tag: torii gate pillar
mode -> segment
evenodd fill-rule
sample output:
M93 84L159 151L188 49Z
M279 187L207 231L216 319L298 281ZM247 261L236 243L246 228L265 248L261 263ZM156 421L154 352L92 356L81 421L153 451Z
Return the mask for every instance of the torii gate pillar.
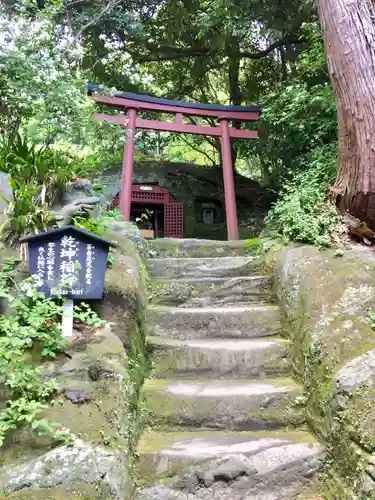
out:
M129 221L131 208L132 186L134 162L134 152L136 128L137 108L129 108L127 116L128 117L127 126L125 129L126 133L126 137L124 149L122 168L121 192L120 201L120 211L125 221Z
M223 176L225 200L226 214L227 224L228 240L238 240L239 236L236 205L234 182L232 157L229 127L229 123L228 119L222 118L220 120L221 134L221 140Z

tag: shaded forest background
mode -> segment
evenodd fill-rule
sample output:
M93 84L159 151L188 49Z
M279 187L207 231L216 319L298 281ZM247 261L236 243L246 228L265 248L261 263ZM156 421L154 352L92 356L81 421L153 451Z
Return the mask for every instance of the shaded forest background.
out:
M279 197L267 219L273 232L289 239L324 244L330 244L330 232L337 220L336 210L325 201L328 188L334 179L337 168L337 123L335 103L325 60L323 43L315 4L309 0L209 0L34 0L3 1L1 14L0 61L0 96L1 170L18 173L18 178L34 179L36 186L50 182L60 185L69 177L80 175L119 161L122 153L123 131L118 127L92 121L93 105L86 93L86 81L92 81L111 89L151 93L165 98L238 105L258 104L263 107L259 141L234 141L233 148L237 171L256 180ZM152 156L170 161L189 161L214 167L220 164L219 145L215 139L140 132L137 140L139 156Z

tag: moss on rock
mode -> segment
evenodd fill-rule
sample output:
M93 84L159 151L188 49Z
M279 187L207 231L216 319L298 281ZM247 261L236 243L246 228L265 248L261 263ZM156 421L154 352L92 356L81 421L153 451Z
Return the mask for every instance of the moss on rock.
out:
M113 324L113 329L117 336L127 345L130 332L135 318L143 308L146 301L146 296L141 277L141 270L142 262L135 246L128 239L121 237L117 237L116 240L118 246L114 255L114 262L109 267L106 274L103 300L97 303L96 307L99 312L100 316Z
M292 342L293 369L296 377L304 384L309 426L327 443L330 451L327 466L325 489L327 498L351 499L360 488L360 476L365 464L366 442L371 446L373 442L373 425L375 421L375 405L368 403L373 401L371 392L343 396L338 394L335 385L335 373L353 359L375 347L375 334L369 320L369 313L375 310L375 259L367 253L348 249L340 258L333 250L321 251L315 248L302 246L286 249L277 244L268 254L268 264L276 263L276 280L277 292L284 311L284 329Z
M61 486L45 489L38 489L28 488L14 493L3 498L11 500L99 500L103 499L108 492L99 484L89 484L82 482L77 482L76 484L68 487L66 486Z
M280 387L280 391L267 393L267 388L264 389L264 393L252 393L246 394L246 390L238 397L223 396L223 386L232 382L236 385L247 387L246 381L228 380L222 381L218 380L217 387L214 380L209 382L212 392L209 397L201 396L200 391L201 381L184 380L184 391L179 393L179 382L164 379L162 380L150 380L145 384L144 391L149 412L149 420L152 425L165 428L169 427L210 428L236 430L256 430L290 425L295 426L302 425L304 421L303 413L297 408L289 407L291 397L299 395L299 387L291 381L282 379L267 379L256 382L270 384L274 387Z

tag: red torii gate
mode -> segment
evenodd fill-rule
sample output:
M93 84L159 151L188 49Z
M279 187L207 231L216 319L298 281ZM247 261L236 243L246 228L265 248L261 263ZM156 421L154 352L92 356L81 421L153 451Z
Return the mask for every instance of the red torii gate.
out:
M240 129L229 126L229 122L234 120L243 122L258 121L262 109L258 106L227 106L186 102L163 99L142 94L137 94L125 92L110 96L100 95L101 90L97 85L89 84L88 89L89 95L96 94L92 96L96 103L120 109L127 109L127 115L111 115L99 113L95 114L94 119L102 119L115 124L119 124L127 128L124 150L120 200L120 210L125 220L129 220L131 204L134 156L134 146L136 129L148 129L159 131L194 134L220 137L221 141L224 185L228 240L239 240L231 150L231 138L246 139L256 139L258 135L257 131ZM144 119L137 115L138 111L162 112L175 115L175 122ZM204 117L216 118L219 123L216 127L196 125L184 123L184 116Z

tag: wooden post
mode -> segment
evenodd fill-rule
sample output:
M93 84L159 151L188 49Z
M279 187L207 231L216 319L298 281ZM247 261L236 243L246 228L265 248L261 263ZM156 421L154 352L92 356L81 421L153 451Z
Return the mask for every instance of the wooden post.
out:
M125 221L129 221L130 217L133 175L134 155L134 150L136 127L136 122L137 110L134 108L128 108L128 118L127 131L124 149L123 161L122 176L120 198L120 211L123 216Z
M223 162L223 176L225 197L226 215L227 224L228 240L238 240L239 238L237 217L233 170L230 139L229 120L224 118L220 120L221 132L222 164Z
M73 321L74 307L74 303L72 299L65 299L63 304L62 327L62 336L66 338L72 337L73 335Z
M155 238L158 238L158 222L157 218L158 212L156 209L154 212L154 224Z

